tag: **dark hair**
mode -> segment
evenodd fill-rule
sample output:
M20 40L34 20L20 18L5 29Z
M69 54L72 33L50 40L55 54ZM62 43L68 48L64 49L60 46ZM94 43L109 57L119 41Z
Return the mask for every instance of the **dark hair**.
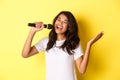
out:
M62 44L60 48L64 49L62 50L66 49L69 55L70 54L71 55L75 52L73 51L79 44L79 42L80 40L78 36L78 26L74 16L73 16L71 12L67 11L63 11L61 12L54 18L53 23L53 27L54 25L55 27L55 23L56 21L59 16L59 15L63 14L67 17L68 21L68 28L69 28L66 32L65 34L66 38L66 39L63 45ZM46 50L47 50L51 49L56 42L57 38L57 35L55 31L55 29L54 26L50 33L49 36L49 41L48 41Z

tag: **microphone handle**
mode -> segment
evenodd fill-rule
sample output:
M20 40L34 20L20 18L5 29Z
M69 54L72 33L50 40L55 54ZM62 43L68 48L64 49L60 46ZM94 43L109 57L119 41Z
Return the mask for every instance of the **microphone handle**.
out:
M28 23L28 26L35 27L37 25L34 23ZM47 26L45 23L44 25L45 29Z

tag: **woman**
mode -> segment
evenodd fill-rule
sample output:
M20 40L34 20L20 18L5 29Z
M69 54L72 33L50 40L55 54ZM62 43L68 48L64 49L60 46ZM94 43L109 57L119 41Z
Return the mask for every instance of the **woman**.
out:
M80 73L84 74L86 70L88 62L91 46L98 40L102 37L103 33L104 32L101 32L94 38L90 40L87 44L85 54L83 55L80 44L80 40L78 36L78 27L75 19L71 12L67 11L62 11L54 18L53 25L54 26L49 35L50 36L42 39L37 43L33 46L31 48L31 45L33 38L36 33L36 32L40 31L44 28L43 24L44 26L43 22L36 22L36 27L32 27L29 33L28 37L26 41L22 52L22 56L25 58L29 57L38 53L42 51L45 51L46 67L46 80L77 80L75 70L74 64L76 64L78 69Z

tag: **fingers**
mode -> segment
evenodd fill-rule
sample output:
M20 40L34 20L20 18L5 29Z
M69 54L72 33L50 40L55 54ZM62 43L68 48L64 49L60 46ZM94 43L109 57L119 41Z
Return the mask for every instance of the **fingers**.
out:
M96 39L100 39L104 34L103 31L99 33L96 37Z
M39 28L43 28L44 25L43 22L35 22L36 26L34 27Z
M104 35L103 31L101 32L95 37L90 40L89 43L91 45L97 41Z
M37 31L41 31L44 27L44 26L43 22L33 22L35 23L35 27L32 27L32 31L37 32Z
M104 32L102 31L97 35L99 35L103 36L104 34Z

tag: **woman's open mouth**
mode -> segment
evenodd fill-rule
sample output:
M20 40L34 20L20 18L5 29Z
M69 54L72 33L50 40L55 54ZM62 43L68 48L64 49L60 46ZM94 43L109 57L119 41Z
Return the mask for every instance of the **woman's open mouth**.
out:
M58 26L56 26L56 29L62 30L63 28L64 27Z

